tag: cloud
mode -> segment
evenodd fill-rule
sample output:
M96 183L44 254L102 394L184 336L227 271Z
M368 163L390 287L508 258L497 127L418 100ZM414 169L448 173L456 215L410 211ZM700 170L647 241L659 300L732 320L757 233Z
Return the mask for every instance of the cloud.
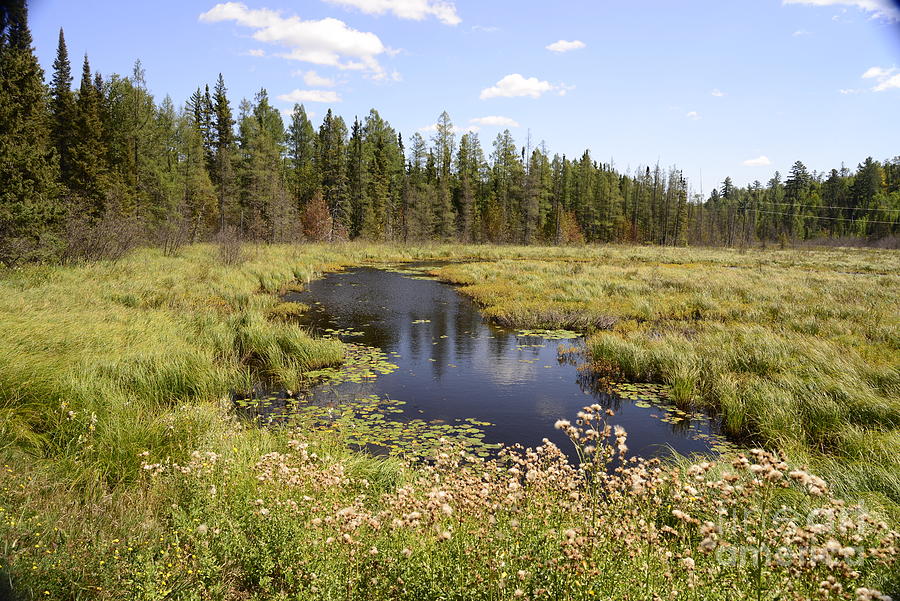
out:
M880 92L890 89L900 88L900 72L897 67L884 68L880 67L870 67L861 77L864 79L875 79L877 83L871 91Z
M698 112L696 111L691 111L686 114L686 118L687 117L693 120L699 120L700 116Z
M486 116L484 117L474 118L469 121L482 126L511 127L520 127L520 124L516 121L508 117L500 116Z
M715 97L724 97L726 94L717 88L711 91L711 95Z
M453 125L452 129L453 133L458 134L473 133L477 133L480 128L474 125L473 126L463 127ZM417 132L424 133L433 133L437 131L437 124L435 123L430 124L430 125L418 128Z
M743 161L742 164L745 166L754 167L767 166L771 164L770 160L766 155L761 155L761 156Z
M840 89L839 92L843 95L852 95L860 93L863 90L857 89Z
M801 29L793 32L792 35L794 37L803 37L811 35L811 32L807 30Z
M251 49L244 53L248 56L257 57L264 57L266 52L262 49Z
M312 87L324 88L335 87L338 83L332 78L321 76L314 70L306 71L295 71L293 75L302 77L305 84Z
M499 27L493 26L486 26L476 25L471 27L472 31L475 31L487 33L493 33L499 31Z
M528 96L534 98L538 98L546 92L556 91L560 95L564 95L575 86L555 85L547 81L539 80L535 77L524 78L521 74L515 73L505 76L493 86L483 89L480 94L480 99L486 99L498 97L517 97Z
M900 10L894 4L893 0L783 0L783 4L797 4L817 6L850 6L855 7L865 12L870 13L873 18L880 18L892 21L900 20Z
M324 0L328 3L357 8L364 13L369 14L381 15L389 12L402 19L421 21L431 16L436 18L446 25L457 25L462 21L457 12L454 2L438 0Z
M559 53L567 52L578 49L585 48L586 44L579 40L568 41L564 40L560 40L545 47L548 50Z
M280 12L269 9L249 9L245 4L238 2L217 3L213 8L198 17L201 22L212 23L230 21L254 30L252 36L255 40L287 48L287 52L277 55L284 58L340 68L369 71L376 78L385 78L385 73L376 57L389 51L374 33L357 31L349 27L342 21L332 18L305 21L296 16L283 17Z
M332 90L304 90L296 89L290 93L277 96L278 99L285 102L294 103L314 102L325 103L338 103L342 100L338 93Z
M288 122L292 121L294 108L292 107L286 108L279 110L284 119ZM313 120L316 116L316 113L313 111L306 110L306 115L309 120Z

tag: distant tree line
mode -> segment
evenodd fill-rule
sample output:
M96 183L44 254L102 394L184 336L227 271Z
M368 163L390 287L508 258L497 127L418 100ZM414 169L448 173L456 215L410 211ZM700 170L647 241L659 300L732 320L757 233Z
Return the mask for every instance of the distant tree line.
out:
M49 85L34 53L24 0L10 0L0 5L0 262L8 265L24 261L115 256L135 244L157 244L171 252L183 244L223 236L266 242L355 239L413 242L426 240L534 244L625 242L676 245L737 245L851 236L873 239L897 234L900 227L900 157L881 162L868 158L853 171L843 168L812 174L799 160L787 175L739 188L728 178L707 197L690 193L682 171L655 165L624 174L584 152L580 157L551 156L545 145L520 147L507 129L493 140L488 156L476 132L458 135L447 112L441 114L429 139L416 132L407 141L375 110L349 125L329 109L316 129L303 106L296 104L286 124L264 90L233 108L221 74L212 86L203 85L178 109L168 96L158 104L148 90L140 61L128 77L94 72L85 56L76 88L62 29Z

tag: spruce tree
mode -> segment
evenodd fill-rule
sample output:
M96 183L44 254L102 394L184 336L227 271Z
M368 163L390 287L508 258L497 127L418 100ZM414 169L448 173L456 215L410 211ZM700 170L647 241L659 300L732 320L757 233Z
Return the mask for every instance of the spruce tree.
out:
M312 198L319 185L319 175L316 170L315 163L316 133L303 105L296 103L293 109L287 138L288 142L288 153L291 163L291 174L289 186L297 207L302 210Z
M349 199L346 163L347 128L341 116L335 116L329 108L320 128L317 140L316 160L321 179L323 196L332 218L332 228L331 239L339 239L348 237L351 222L351 208Z
M71 131L72 141L70 148L71 169L68 184L70 189L84 201L83 210L96 217L103 213L105 206L103 179L107 170L103 128L101 118L101 103L100 94L92 80L90 67L87 55L85 55L80 86L76 103L76 117Z
M51 110L52 116L51 135L59 160L60 178L63 183L68 183L71 172L70 146L71 142L71 129L75 120L75 98L71 87L73 79L63 29L60 29L56 60L53 64L54 72L51 85Z
M11 264L29 260L51 258L59 248L56 230L59 215L57 203L57 163L53 153L42 70L34 54L31 35L27 21L27 8L24 0L9 0L0 4L0 183L0 263Z
M214 132L214 167L211 173L211 178L217 190L219 222L218 226L220 231L224 230L229 214L233 212L232 199L234 184L234 161L235 157L234 122L223 77L220 73L216 82L212 101L213 119L212 125Z

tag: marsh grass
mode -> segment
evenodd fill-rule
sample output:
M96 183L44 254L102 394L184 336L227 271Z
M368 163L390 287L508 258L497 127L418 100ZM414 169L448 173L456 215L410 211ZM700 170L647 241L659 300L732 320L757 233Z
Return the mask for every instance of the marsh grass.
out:
M727 435L787 451L797 460L817 465L843 494L878 492L890 505L900 503L900 317L900 255L894 252L841 250L732 252L724 250L604 248L580 261L509 260L448 266L436 271L443 279L457 284L484 307L485 313L498 321L520 327L585 326L590 359L601 369L610 369L631 380L669 384L672 397L681 407L701 407L719 413Z
M867 251L738 253L634 248L556 249L440 246L413 248L352 245L243 247L240 263L223 263L215 246L184 246L175 257L141 249L118 261L3 271L0 280L0 573L22 599L571 599L672 597L691 599L775 598L785 591L800 598L873 599L897 589L896 536L877 516L898 488L897 451L897 318L888 305L897 295L897 255ZM263 429L236 419L228 395L264 379L294 386L309 371L342 360L340 343L312 338L290 322L300 307L279 307L278 293L345 265L421 259L470 259L479 262L442 268L442 277L459 283L493 315L524 328L603 327L588 341L595 360L631 377L669 383L678 402L719 408L731 431L758 438L836 478L837 493L852 492L876 512L851 511L853 528L807 528L808 511L845 511L810 475L770 480L759 474L781 470L782 457L763 452L740 464L631 465L600 482L605 471L569 465L552 445L537 450L509 449L494 462L464 455L452 443L424 466L355 452L336 434ZM760 560L763 541L772 548L793 532L789 565ZM743 560L725 564L709 551L711 543L741 550ZM778 508L798 516L793 528L771 519ZM849 564L849 547L862 549L859 563Z

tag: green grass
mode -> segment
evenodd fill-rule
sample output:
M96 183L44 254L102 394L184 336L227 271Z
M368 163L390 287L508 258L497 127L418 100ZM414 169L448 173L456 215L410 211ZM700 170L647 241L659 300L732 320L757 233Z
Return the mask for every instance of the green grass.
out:
M638 464L604 482L589 464L573 470L550 448L537 455L512 453L498 462L463 461L451 445L426 466L349 451L341 434L260 428L235 418L228 395L265 379L296 387L308 372L342 360L341 344L311 337L293 324L302 307L279 304L278 292L305 284L324 270L381 260L462 259L485 261L441 268L442 278L458 282L497 320L522 327L596 329L589 342L597 368L616 369L632 378L670 383L679 402L717 408L732 431L759 439L835 478L839 493L861 497L878 516L897 489L897 315L890 302L898 296L898 255L868 251L732 252L613 247L583 249L437 246L416 248L352 245L251 247L240 267L221 265L214 246L190 246L174 257L143 249L118 262L62 267L38 266L0 272L0 597L8 584L22 599L602 599L668 597L691 599L776 598L784 587L799 598L815 596L828 575L844 588L830 597L854 599L858 586L897 592L896 532L783 476L767 478L742 467ZM752 554L782 545L791 525L774 515L791 515L804 534L787 544L791 564L751 562ZM827 550L832 566L802 564L803 555L834 546L859 548L855 560ZM710 550L707 521L715 524L715 548L741 551L733 562ZM841 513L852 527L811 515L815 508ZM780 461L756 455L750 459L771 472ZM802 529L811 521L826 523L814 532Z
M608 247L590 252L582 261L506 261L448 266L438 271L441 277L455 283L484 306L485 313L500 322L518 327L581 327L592 331L587 344L596 368L634 380L669 384L679 405L707 408L720 414L725 431L735 437L786 451L799 462L815 464L844 494L877 493L887 504L900 504L900 311L900 254L892 251L823 250L811 251L737 251Z

